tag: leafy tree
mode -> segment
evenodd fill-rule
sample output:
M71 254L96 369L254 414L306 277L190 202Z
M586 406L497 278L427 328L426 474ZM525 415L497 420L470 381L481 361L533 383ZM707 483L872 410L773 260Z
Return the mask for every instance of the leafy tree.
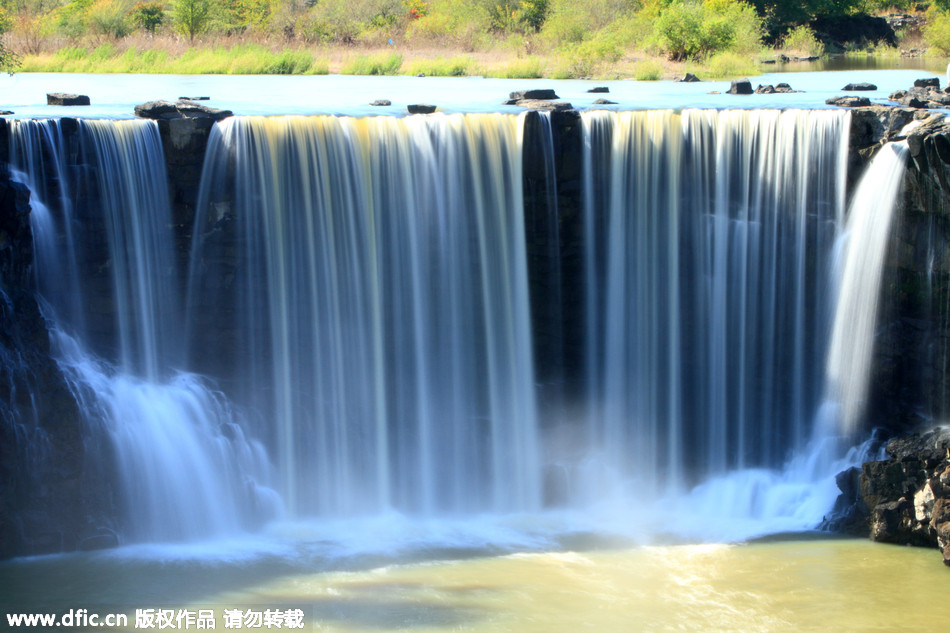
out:
M131 31L131 25L127 13L127 4L122 0L100 0L88 9L86 17L90 29L93 33L117 39L127 36Z
M747 50L760 46L762 31L762 23L751 6L740 0L706 0L702 2L687 0L670 4L659 15L654 24L654 36L657 46L666 52L670 59L679 61L706 57L714 53L727 50Z
M211 0L176 0L173 12L176 30L189 37L189 41L193 43L196 36L208 30L212 20L212 11L213 5Z
M162 2L155 2L143 1L136 4L133 9L132 18L135 24L140 28L153 36L156 31L165 22L165 11Z
M10 27L12 22L4 7L0 7L0 71L11 72L19 65L19 57L4 45L3 36Z

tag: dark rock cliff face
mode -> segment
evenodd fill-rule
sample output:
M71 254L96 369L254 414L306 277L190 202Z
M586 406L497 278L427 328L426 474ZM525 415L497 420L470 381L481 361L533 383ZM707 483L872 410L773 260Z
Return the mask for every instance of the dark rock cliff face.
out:
M867 414L867 426L884 429L889 435L910 432L943 419L950 413L950 302L950 132L950 125L942 116L908 108L874 107L853 111L852 174L860 174L862 164L882 141L906 140L910 151L892 232L893 236L882 280L883 290ZM909 123L914 123L913 129L905 129Z
M845 532L868 535L875 541L941 548L946 564L950 563L950 429L932 428L950 413L950 212L950 122L926 110L877 106L853 110L850 167L853 181L883 142L905 140L909 155L882 283L883 289L866 416L867 429L873 427L891 439L886 446L887 458L839 475L839 519L830 526Z
M5 152L8 145L6 122L0 122L0 253L0 558L74 550L116 540L112 532L110 488L96 479L101 470L88 443L76 398L51 354L50 333L34 294L32 240L28 189L10 178Z

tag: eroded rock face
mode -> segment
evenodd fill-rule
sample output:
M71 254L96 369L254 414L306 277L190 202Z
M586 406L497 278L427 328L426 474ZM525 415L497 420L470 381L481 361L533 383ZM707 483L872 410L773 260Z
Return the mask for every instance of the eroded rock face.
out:
M945 427L891 440L887 446L888 460L871 462L864 465L861 477L861 501L870 509L870 536L875 541L941 548L944 562L950 565L950 543L946 537L950 526L950 428Z
M115 509L111 504L109 486L97 478L97 469L84 436L84 426L75 396L51 353L50 330L34 295L30 194L26 187L10 178L5 151L0 151L0 559L16 556L44 554L76 550L90 537L113 528ZM0 120L0 145L7 146L7 123Z

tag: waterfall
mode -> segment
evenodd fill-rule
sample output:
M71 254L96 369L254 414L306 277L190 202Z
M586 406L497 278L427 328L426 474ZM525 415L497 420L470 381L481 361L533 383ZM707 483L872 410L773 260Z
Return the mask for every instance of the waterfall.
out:
M881 148L858 185L850 205L847 224L843 240L845 244L839 295L827 365L828 399L839 407L838 416L846 433L853 434L864 409L869 382L881 291L881 281L897 197L903 181L907 150L907 143L888 143Z
M734 469L778 465L808 442L820 400L833 297L829 273L843 209L849 119L846 114L821 111L686 111L617 112L591 112L583 115L587 172L586 226L588 363L591 449L596 456L593 486L601 489L613 482L633 480L640 491L674 489Z
M540 502L539 462L522 208L521 119L502 114L395 118L293 117L228 119L215 127L206 158L192 263L189 315L196 322L191 356L196 366L212 366L217 356L210 337L217 336L235 356L218 369L262 416L277 456L283 493L294 515L349 516L393 508L421 514L538 509ZM222 272L234 283L220 284Z
M12 121L11 162L31 187L37 280L48 318L54 322L51 345L85 417L87 450L99 443L90 439L105 435L111 447L96 456L97 461L113 459L118 496L122 537L130 541L189 540L232 532L277 514L280 502L266 486L270 467L262 445L243 436L241 417L205 379L175 371L183 352L175 261L162 145L154 121Z
M53 351L85 415L88 435L110 440L98 459L114 465L122 532L127 541L182 541L234 533L282 514L341 524L356 516L394 517L393 510L419 518L534 513L562 500L586 509L607 497L644 516L672 513L724 537L815 526L835 499L834 474L861 458L861 449L846 454L825 414L837 406L845 430L853 428L864 399L889 216L883 206L897 196L903 148L888 144L857 191L844 227L849 113L837 111L684 111L582 113L582 213L562 223L577 198L558 198L561 153L548 116L531 123L541 155L532 166L524 152L525 117L496 114L393 117L236 117L212 127L187 257L176 245L158 126L151 121L12 121L11 162L32 189L37 284L54 328ZM534 336L539 317L556 337L540 354ZM579 339L584 341L585 359L562 362ZM862 248L847 248L843 266L835 260L845 240Z

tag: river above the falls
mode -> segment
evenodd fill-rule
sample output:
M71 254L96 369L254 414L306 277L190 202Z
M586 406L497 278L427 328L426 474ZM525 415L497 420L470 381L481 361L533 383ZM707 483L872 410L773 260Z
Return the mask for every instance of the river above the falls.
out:
M210 97L202 104L232 110L236 115L326 114L359 116L376 115L405 115L407 104L430 103L444 112L520 112L523 108L502 105L510 91L554 87L559 97L578 108L605 107L617 110L672 108L826 108L825 99L849 93L867 96L874 103L886 103L891 92L909 87L915 79L938 74L925 69L853 70L779 72L750 77L753 86L786 83L799 92L784 94L728 95L729 81L682 83L670 81L509 79L388 76L384 77L335 75L317 76L156 75L27 73L0 76L0 109L13 111L16 118L67 116L94 118L132 118L134 105L153 100L173 100L183 97ZM88 94L91 106L47 106L45 94L54 92ZM847 83L870 82L878 87L874 92L846 93L841 90ZM390 99L392 106L369 106L377 99ZM609 94L588 93L595 86L608 87ZM607 98L617 105L593 105L598 98Z

